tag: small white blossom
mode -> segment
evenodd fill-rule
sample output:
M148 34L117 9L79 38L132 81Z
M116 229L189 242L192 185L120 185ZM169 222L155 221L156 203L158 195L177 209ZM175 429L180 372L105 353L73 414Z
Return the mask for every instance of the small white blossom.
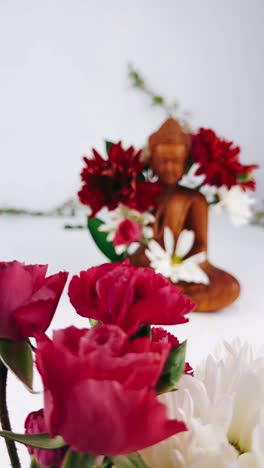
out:
M203 182L205 178L205 175L197 175L195 174L197 170L198 170L200 166L198 163L194 163L186 174L182 176L181 180L179 181L179 185L192 189L195 189L200 186Z
M185 258L190 251L194 243L194 232L190 230L183 230L179 236L176 244L176 248L174 248L174 237L172 231L167 227L164 228L164 243L165 249L163 249L157 241L151 240L145 253L150 261L150 265L157 273L161 273L165 277L170 278L172 282L176 283L181 280L188 282L207 284L209 283L209 279L205 272L200 268L199 264L206 260L206 255L204 251L187 258Z
M203 184L199 191L203 194L209 204L215 202L216 197L217 193L218 190L216 186L205 184L204 186Z
M248 224L252 215L251 206L254 202L249 196L247 192L243 191L241 187L235 186L228 190L227 186L223 186L218 189L219 204L218 202L214 207L219 210L219 208L225 210L229 216L233 224L238 226Z
M117 230L122 221L129 219L137 222L141 226L142 230L142 238L145 240L151 239L153 236L153 230L151 226L153 223L155 218L151 213L147 212L141 213L136 210L131 209L123 205L119 205L117 208L109 213L108 221L103 224L99 227L99 232L108 232L107 239L109 242L113 242ZM134 242L128 246L124 245L116 246L115 249L117 254L121 254L127 251L130 255L135 251L138 246L138 243Z

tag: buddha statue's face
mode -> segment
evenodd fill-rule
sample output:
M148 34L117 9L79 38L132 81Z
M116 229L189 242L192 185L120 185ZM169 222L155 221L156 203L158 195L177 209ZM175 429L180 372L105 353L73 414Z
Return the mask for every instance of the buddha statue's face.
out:
M154 148L151 160L151 164L154 172L158 175L160 182L165 185L174 185L180 180L184 173L187 161L188 153L185 145L181 143L177 144L159 144Z

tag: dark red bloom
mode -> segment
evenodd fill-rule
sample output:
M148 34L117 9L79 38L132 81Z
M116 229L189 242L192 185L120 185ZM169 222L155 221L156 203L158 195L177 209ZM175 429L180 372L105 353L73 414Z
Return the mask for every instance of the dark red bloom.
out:
M126 245L140 240L142 236L142 229L141 225L137 222L133 220L129 219L125 219L120 223L116 232L115 235L113 242L114 246Z
M46 278L47 265L25 265L17 261L0 263L0 338L5 338L13 340L19 340L33 336L37 333L45 332L51 322L67 279L69 273L61 272Z
M186 430L184 423L176 420L167 420L166 407L158 401L154 388L160 377L171 346L166 343L153 343L148 337L131 340L117 325L103 325L89 330L79 330L73 327L55 332L52 341L48 339L39 343L36 354L38 368L43 380L45 391L45 419L50 436L61 435L68 445L75 450L90 454L114 456L133 452L154 444L178 432ZM70 344L74 335L74 347Z
M151 330L152 338L151 338L153 342L164 343L169 343L171 346L171 348L176 347L180 344L179 340L175 336L168 332L164 329L160 327L152 327ZM188 362L186 362L185 365L184 373L193 376L194 372L192 368Z
M55 468L61 468L62 464L67 448L58 449L52 450L46 450L27 446L29 454L35 457L41 468L48 468L51 466ZM44 412L42 408L40 410L32 412L27 416L25 423L25 434L33 434L46 433L47 429L46 424L44 418Z
M199 163L200 167L196 172L197 175L205 174L204 184L214 185L218 187L225 185L230 189L233 185L239 185L244 189L255 190L255 182L251 175L252 171L258 167L257 165L242 165L239 160L240 149L238 146L234 146L234 143L218 137L213 130L209 129L200 128L198 133L192 136L192 157L195 163Z
M194 308L195 304L168 280L161 275L154 272L151 268L135 267L127 263L116 263L114 264L105 264L80 272L80 276L73 276L69 286L69 298L79 315L97 320L103 323L116 324L130 334L134 334L141 324L169 325L187 322L185 315Z
M81 177L83 185L78 194L81 202L91 208L93 217L103 207L113 210L121 203L131 208L136 209L141 212L156 206L156 198L159 193L159 184L141 181L137 180L144 166L140 159L141 151L136 152L133 145L126 150L122 148L121 142L112 145L109 151L108 159L103 159L95 149L93 149L93 157L90 159L84 157L86 167L82 170Z

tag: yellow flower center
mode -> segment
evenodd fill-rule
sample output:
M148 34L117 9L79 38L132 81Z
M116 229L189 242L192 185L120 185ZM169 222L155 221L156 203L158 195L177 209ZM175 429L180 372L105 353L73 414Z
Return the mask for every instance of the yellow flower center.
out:
M182 259L176 255L173 255L171 258L171 264L172 266L182 263Z

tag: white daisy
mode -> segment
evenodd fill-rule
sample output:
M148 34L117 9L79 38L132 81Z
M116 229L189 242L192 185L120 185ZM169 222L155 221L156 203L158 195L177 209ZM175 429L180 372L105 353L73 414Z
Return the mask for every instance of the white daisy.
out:
M241 186L233 186L230 190L225 186L223 186L218 189L219 204L218 202L214 207L219 210L219 208L225 210L229 216L233 224L238 226L248 224L252 215L251 205L255 202L253 199L249 197L248 193L242 190Z
M200 166L198 163L193 163L188 172L184 175L182 177L179 182L179 185L192 189L194 189L200 186L203 182L205 178L205 175L197 175L195 174L197 170Z
M172 231L167 227L164 228L164 243L165 249L163 249L157 241L151 240L145 253L150 261L150 265L157 273L161 273L165 277L170 278L172 282L176 283L181 280L188 282L207 284L209 283L209 279L206 274L198 265L207 259L204 251L187 258L185 258L190 251L194 243L194 232L190 230L183 230L179 236L176 244L176 248L174 248L174 237Z

